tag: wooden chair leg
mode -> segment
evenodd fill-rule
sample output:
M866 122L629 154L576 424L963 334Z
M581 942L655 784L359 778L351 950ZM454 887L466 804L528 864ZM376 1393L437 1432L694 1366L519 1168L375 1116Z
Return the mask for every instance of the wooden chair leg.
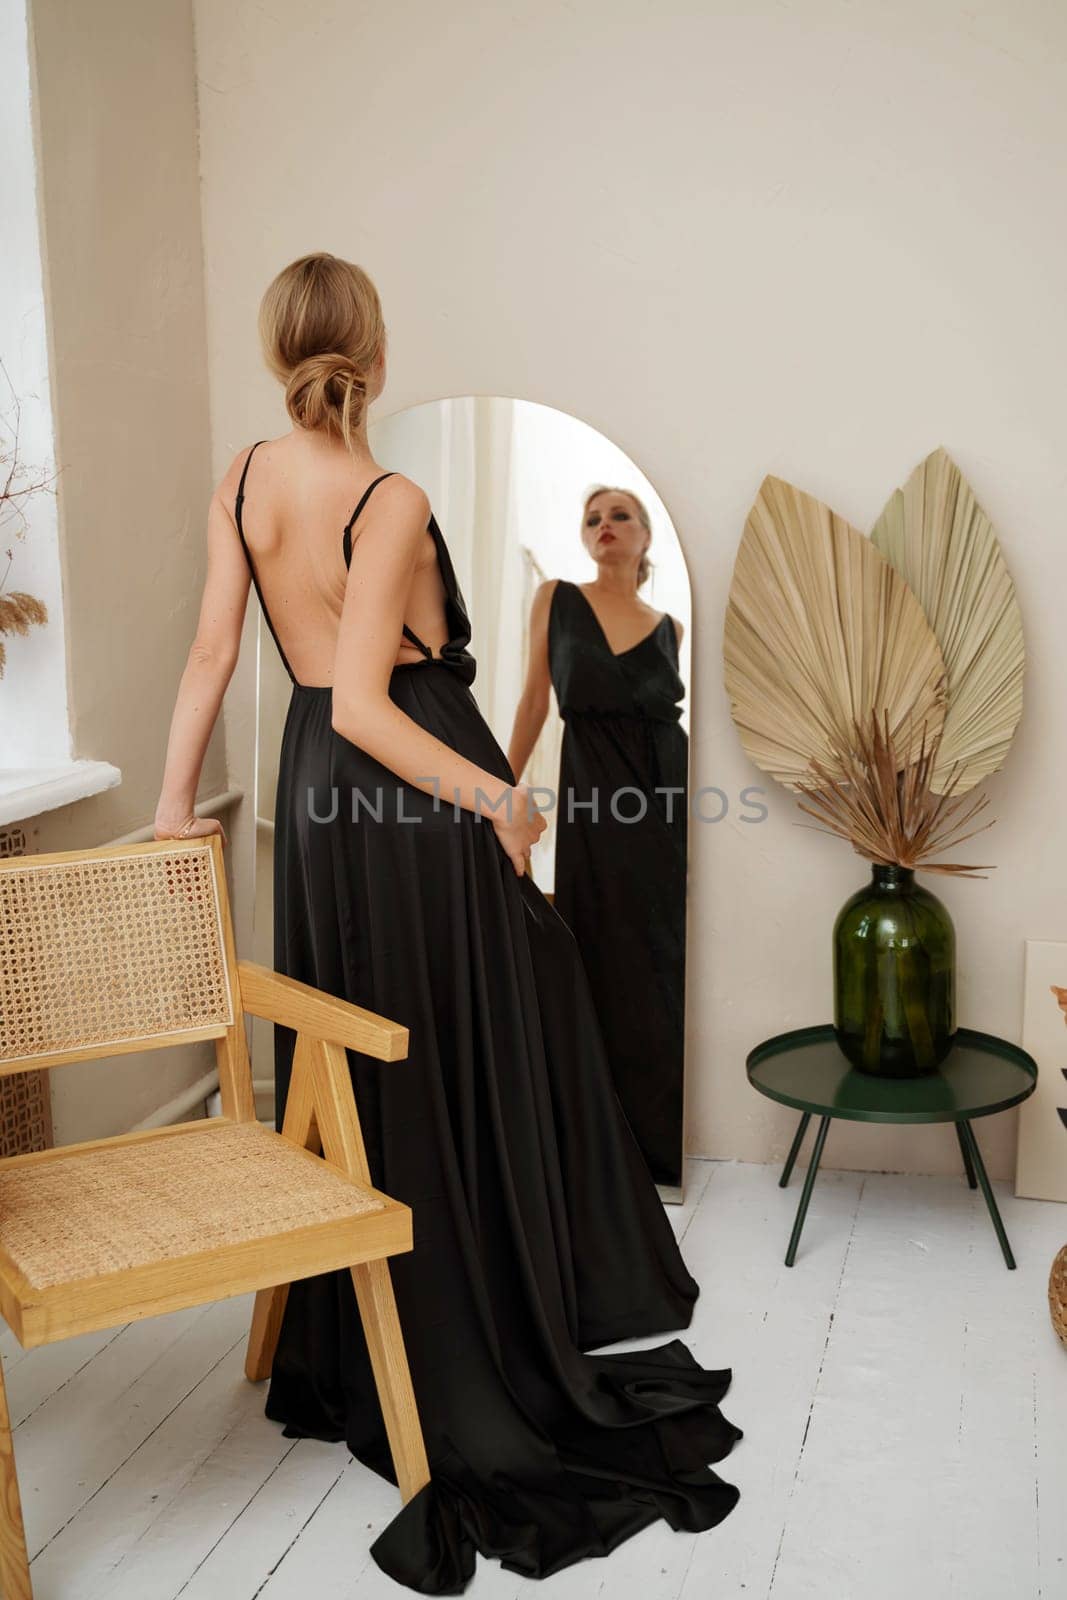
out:
M2 1368L0 1362L0 1590L4 1600L32 1600L32 1591L7 1400Z
M312 1041L299 1034L295 1043L289 1091L281 1133L294 1144L317 1151L322 1147L315 1114L315 1054ZM245 1361L245 1376L254 1383L269 1378L287 1300L288 1284L257 1291Z
M402 1500L405 1504L431 1479L387 1259L379 1259L353 1266L351 1273L364 1329Z
M350 1270L401 1495L404 1504L431 1480L388 1262L385 1258L354 1265ZM338 1044L298 1034L282 1133L307 1148L322 1149L326 1159L361 1184L372 1184L364 1142L350 1080L345 1049ZM258 1328L270 1330L271 1309L261 1309L258 1296L252 1336ZM249 1364L256 1366L250 1342ZM267 1334L261 1331L260 1340L265 1349Z
M245 1363L245 1375L251 1382L259 1382L270 1376L288 1295L288 1284L258 1291L256 1295Z

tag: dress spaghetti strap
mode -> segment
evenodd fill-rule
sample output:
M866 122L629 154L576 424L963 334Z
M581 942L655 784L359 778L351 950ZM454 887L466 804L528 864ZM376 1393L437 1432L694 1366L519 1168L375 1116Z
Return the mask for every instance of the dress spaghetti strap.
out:
M293 684L298 683L283 649L269 614L243 530L242 514L245 495L245 484L252 456L259 445L266 441L260 440L251 447L242 470L235 502L235 519L237 529L264 617L286 670Z
M350 566L352 542L351 530L375 487L386 478L395 474L390 471L382 474L369 485L361 497L344 530L342 545L346 569ZM402 629L403 635L419 649L427 659L433 659L433 651L423 643L407 624L403 624Z
M374 489L386 478L395 474L391 471L387 471L371 482L364 492L344 529L342 542L344 559L346 568L350 565L351 553L351 530L362 511Z

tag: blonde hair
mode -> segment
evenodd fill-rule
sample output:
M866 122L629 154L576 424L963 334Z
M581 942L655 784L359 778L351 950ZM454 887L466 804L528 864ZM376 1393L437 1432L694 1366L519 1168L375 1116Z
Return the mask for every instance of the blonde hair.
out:
M590 490L586 496L583 508L583 522L592 500L605 493L625 495L632 501L637 510L639 520L651 537L652 531L651 520L647 509L642 500L631 490L619 487L601 485ZM652 564L647 554L643 552L638 567L637 586L641 587L647 580L652 570Z
M263 296L258 317L259 334L268 367L285 386L285 404L291 419L303 427L340 436L351 451L354 434L365 416L369 375L384 346L385 330L378 292L368 276L358 265L321 251L298 258L276 275Z

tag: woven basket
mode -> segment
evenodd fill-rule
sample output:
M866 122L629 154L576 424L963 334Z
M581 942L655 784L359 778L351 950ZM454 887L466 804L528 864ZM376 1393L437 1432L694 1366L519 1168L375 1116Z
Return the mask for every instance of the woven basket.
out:
M1067 1244L1059 1250L1053 1261L1049 1281L1049 1301L1052 1324L1060 1339L1067 1345Z

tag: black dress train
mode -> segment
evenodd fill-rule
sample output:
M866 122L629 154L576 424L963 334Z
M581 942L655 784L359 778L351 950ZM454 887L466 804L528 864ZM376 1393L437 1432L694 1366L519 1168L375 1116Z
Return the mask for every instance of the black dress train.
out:
M408 1025L411 1054L393 1065L347 1051L372 1182L413 1209L414 1249L389 1262L432 1478L398 1513L369 1548L378 1565L398 1582L425 1594L456 1594L469 1584L479 1552L530 1578L543 1578L584 1557L602 1556L660 1516L676 1529L710 1529L731 1511L740 1493L711 1469L743 1435L718 1409L732 1371L704 1369L678 1337L649 1350L588 1355L588 1348L689 1325L699 1288L689 1272L614 1090L574 937L528 876L518 877L486 820L408 785L331 727L331 688L298 684L278 644L293 683L280 754L275 831L275 963L278 970ZM287 1435L345 1442L355 1458L397 1483L349 1273L334 1272L293 1283L289 1293L265 1408ZM469 690L475 671L468 618L441 530L430 518L447 597L448 641L437 658L405 628L426 659L394 668L389 695L408 715L469 759L511 783L512 772ZM295 1038L275 1029L278 1126L283 1116ZM373 803L349 821L353 790ZM351 528L374 483L343 530L346 564Z
M679 673L677 635L669 614L630 649L613 653L588 598L577 584L559 579L551 598L548 637L550 672L564 726L557 803L554 906L575 934L604 1038L616 1091L656 1183L677 1187L682 1181L687 842L688 738L679 721L684 685Z

